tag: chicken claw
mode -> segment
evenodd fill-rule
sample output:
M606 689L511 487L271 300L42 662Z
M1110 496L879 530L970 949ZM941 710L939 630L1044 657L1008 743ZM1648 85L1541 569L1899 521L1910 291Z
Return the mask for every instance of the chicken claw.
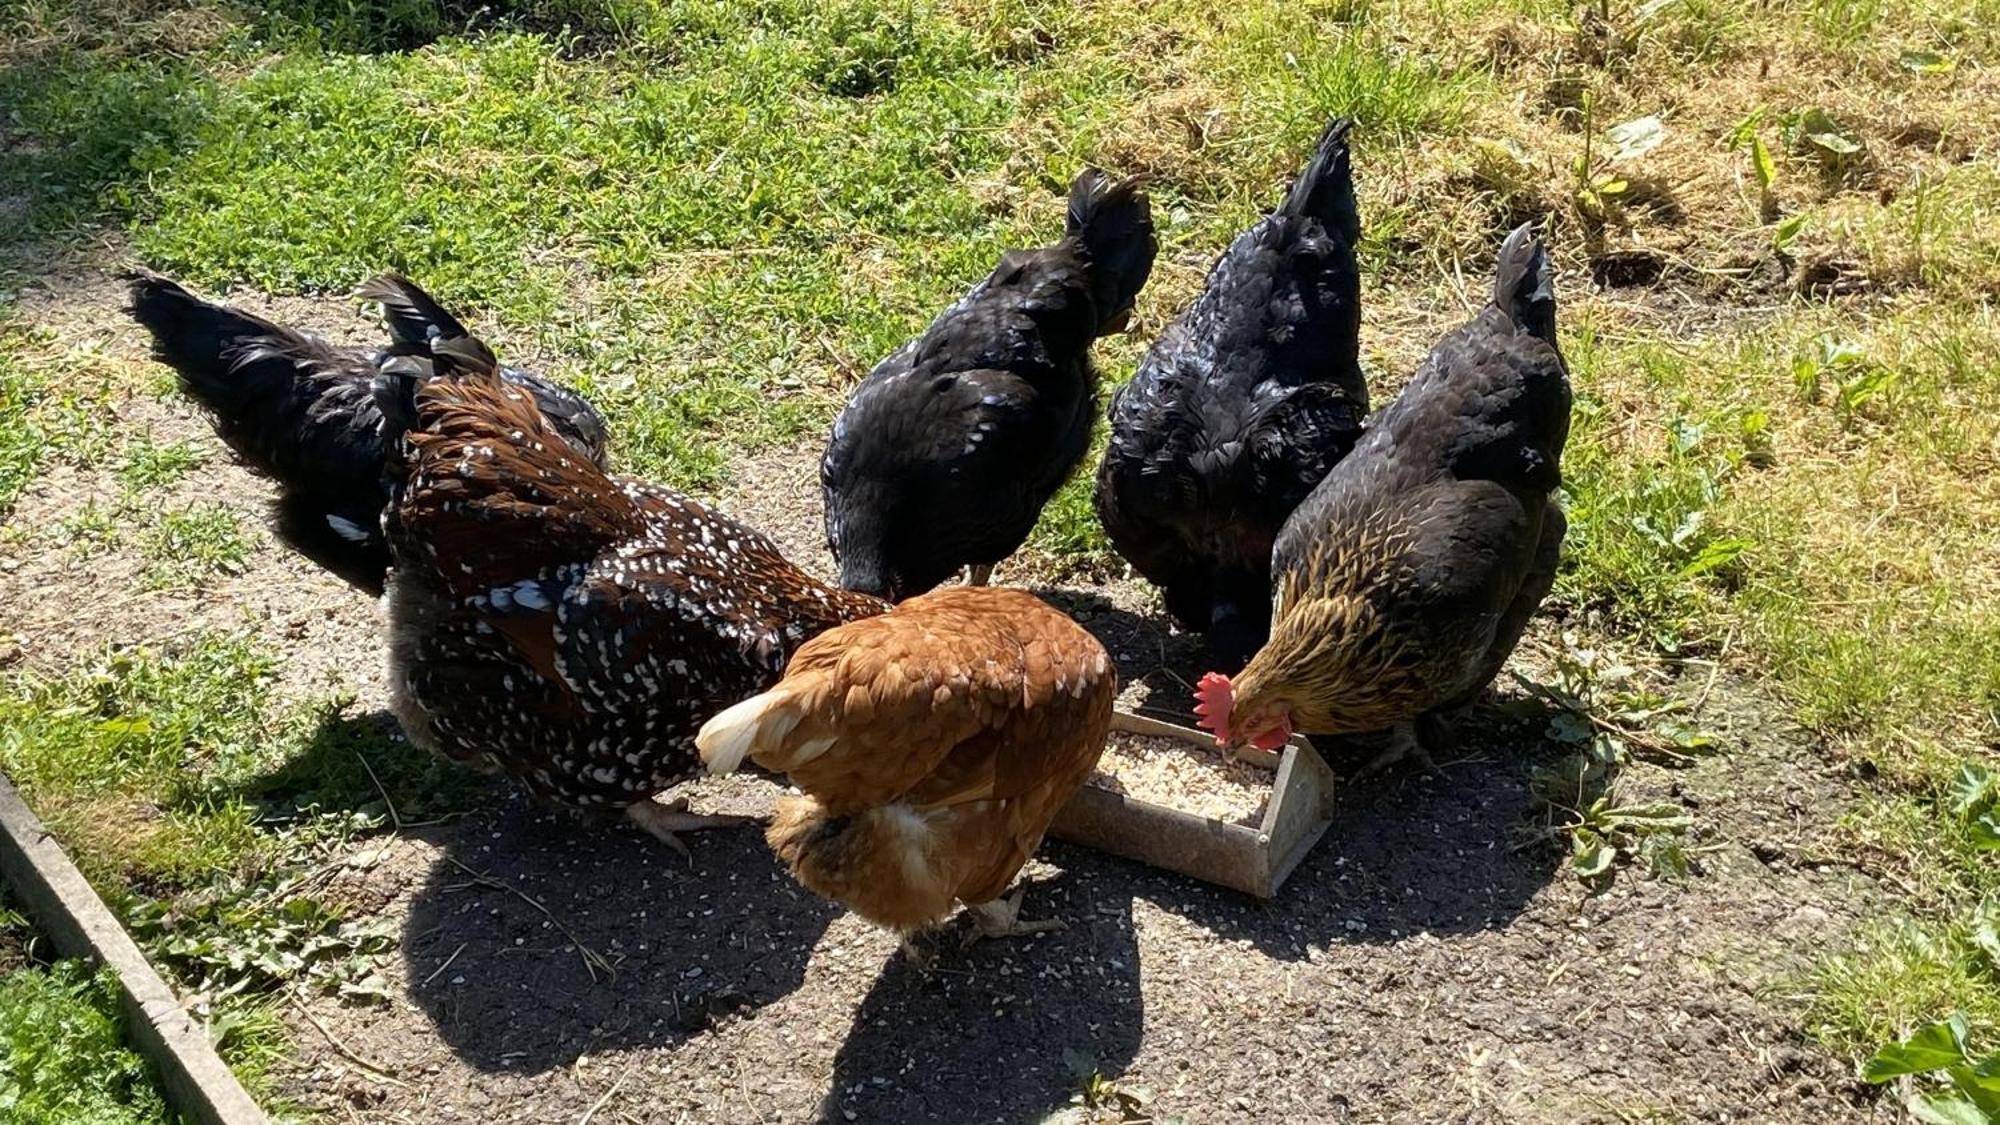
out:
M965 569L964 584L970 586L984 586L988 585L996 564L969 564Z
M703 815L688 813L688 800L683 796L665 804L649 800L641 801L627 807L627 817L635 824L671 847L693 866L692 853L676 833L754 824L757 818L737 815Z
M906 960L917 969L928 977L936 959L935 954L917 944L913 935L902 935L899 947Z
M1021 887L1010 896L979 904L968 904L967 910L973 920L974 928L964 941L968 946L982 940L1064 931L1067 925L1059 920L1020 921L1019 912L1026 887Z
M1365 764L1350 777L1350 782L1358 781L1378 773L1387 767L1407 758L1413 759L1432 775L1444 776L1443 770L1435 763L1412 723L1399 723L1392 728L1389 746Z

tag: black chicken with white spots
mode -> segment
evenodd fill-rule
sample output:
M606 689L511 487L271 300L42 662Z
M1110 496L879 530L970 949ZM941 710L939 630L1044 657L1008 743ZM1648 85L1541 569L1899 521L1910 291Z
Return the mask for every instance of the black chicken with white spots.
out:
M466 327L413 282L391 274L368 283L355 295L382 303L393 341L388 348L342 348L240 310L200 299L173 281L151 274L133 274L130 279L130 312L153 336L155 358L176 370L182 389L209 411L218 435L246 465L278 484L271 522L279 539L318 565L373 596L381 594L390 553L378 525L388 494L384 473L394 435L386 435L371 389L373 378L386 371L429 374L431 343L468 337ZM500 378L532 393L567 445L601 465L607 436L603 420L581 396L531 373L502 367Z
M885 360L865 379L838 417L821 465L827 536L844 587L896 600L922 593L967 567L977 583L1025 541L1047 500L1065 482L1087 450L1097 410L1097 377L1087 355L1094 339L1123 329L1157 252L1149 204L1136 179L1116 182L1093 168L1079 176L1071 189L1065 238L1051 247L1007 251L992 274L939 316L924 334Z
M1215 264L1197 301L1161 335L1112 403L1110 441L1096 480L1095 507L1114 547L1145 577L1162 588L1167 609L1185 628L1206 632L1213 661L1233 672L1265 641L1269 631L1274 541L1288 516L1359 439L1369 400L1358 358L1359 278L1355 249L1360 236L1346 121L1336 121L1323 133L1313 157L1278 209L1240 234Z
M492 355L474 339L437 345L435 378L388 374L378 380L378 398L391 431L404 436L392 464L393 497L383 523L394 560L388 587L393 708L412 740L449 758L506 772L539 796L572 807L622 809L660 836L717 823L648 800L700 768L692 736L715 713L776 683L794 649L832 626L885 611L885 602L826 586L788 563L763 535L671 490L609 475L567 445L534 398L498 377Z

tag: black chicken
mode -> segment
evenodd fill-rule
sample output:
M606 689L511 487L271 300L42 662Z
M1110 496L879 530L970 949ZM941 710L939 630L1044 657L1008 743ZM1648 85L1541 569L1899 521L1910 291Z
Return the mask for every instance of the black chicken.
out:
M381 415L371 395L371 381L384 370L428 374L431 342L468 338L468 330L417 285L389 274L359 289L357 296L382 303L392 340L384 349L342 348L238 310L199 299L170 279L144 273L130 275L130 312L153 336L155 358L177 371L182 389L209 411L218 435L246 465L278 483L272 521L279 539L333 574L374 596L382 592L389 555L379 524L387 493L384 470L392 439L383 432ZM566 443L595 463L602 463L607 436L602 417L579 395L527 372L502 368L501 379L531 391Z
M1351 174L1347 121L1336 121L1323 133L1313 157L1279 209L1239 235L1212 268L1201 296L1157 341L1111 406L1111 438L1096 479L1095 507L1114 547L1145 577L1162 588L1167 609L1185 628L1206 631L1214 663L1233 672L1265 641L1270 626L1271 552L1282 523L1358 439L1369 399L1358 360L1359 280L1355 248L1361 232Z
M994 272L943 313L924 334L885 360L865 379L837 418L821 466L828 542L846 588L898 600L926 591L966 566L977 583L1024 542L1049 497L1062 485L1087 450L1096 411L1097 377L1087 355L1093 339L1123 329L1157 251L1148 201L1135 179L1115 183L1094 168L1078 176L1070 195L1065 238L1051 247L1006 251Z
M1443 337L1393 404L1371 419L1365 436L1290 517L1275 546L1277 594L1271 638L1234 679L1211 672L1199 685L1201 722L1227 744L1268 744L1290 732L1342 734L1392 730L1398 737L1378 763L1418 749L1445 732L1440 720L1475 700L1501 669L1554 580L1567 521L1550 494L1561 484L1560 460L1569 427L1571 392L1556 341L1553 277L1542 246L1525 226L1511 233L1500 252L1493 300L1473 320Z
M460 337L435 345L435 375L387 371L375 380L387 439L397 443L389 464L394 493L382 522L393 559L385 601L390 621L392 706L412 741L451 759L504 771L540 797L573 807L620 809L661 837L714 822L647 799L700 768L693 736L716 713L775 684L794 650L825 629L887 610L876 598L831 588L794 567L758 532L670 490L608 474L571 448L535 397L499 376L493 356L475 339Z

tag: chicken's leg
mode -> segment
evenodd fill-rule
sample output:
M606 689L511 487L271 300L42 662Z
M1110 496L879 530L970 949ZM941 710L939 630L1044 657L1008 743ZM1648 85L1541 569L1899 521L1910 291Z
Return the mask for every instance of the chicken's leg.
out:
M992 574L995 568L995 564L972 564L965 567L964 584L970 586L988 586Z
M935 959L933 954L916 943L914 935L904 934L900 940L900 950L908 961L920 971L928 975Z
M1429 772L1442 775L1442 771L1436 764L1418 734L1414 723L1400 723L1392 727L1389 746L1357 770L1349 780L1356 781L1373 775L1406 758L1413 758Z
M638 826L667 844L692 864L692 853L676 833L726 827L732 827L755 823L757 818L732 815L702 815L689 813L686 797L663 804L648 799L626 807L627 817Z
M1018 915L1026 887L1022 886L1009 896L980 904L968 904L967 909L973 920L975 928L965 941L968 945L981 940L1060 931L1067 927L1060 920L1021 921Z

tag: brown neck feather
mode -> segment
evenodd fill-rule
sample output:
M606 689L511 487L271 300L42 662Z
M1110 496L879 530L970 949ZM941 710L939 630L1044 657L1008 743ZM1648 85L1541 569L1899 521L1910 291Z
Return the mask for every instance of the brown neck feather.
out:
M1329 734L1378 730L1396 720L1396 708L1403 695L1401 649L1374 599L1361 592L1395 586L1402 538L1395 528L1371 522L1315 551L1280 579L1277 612L1270 639L1236 679L1237 708L1254 707L1280 702L1289 706L1297 731Z

